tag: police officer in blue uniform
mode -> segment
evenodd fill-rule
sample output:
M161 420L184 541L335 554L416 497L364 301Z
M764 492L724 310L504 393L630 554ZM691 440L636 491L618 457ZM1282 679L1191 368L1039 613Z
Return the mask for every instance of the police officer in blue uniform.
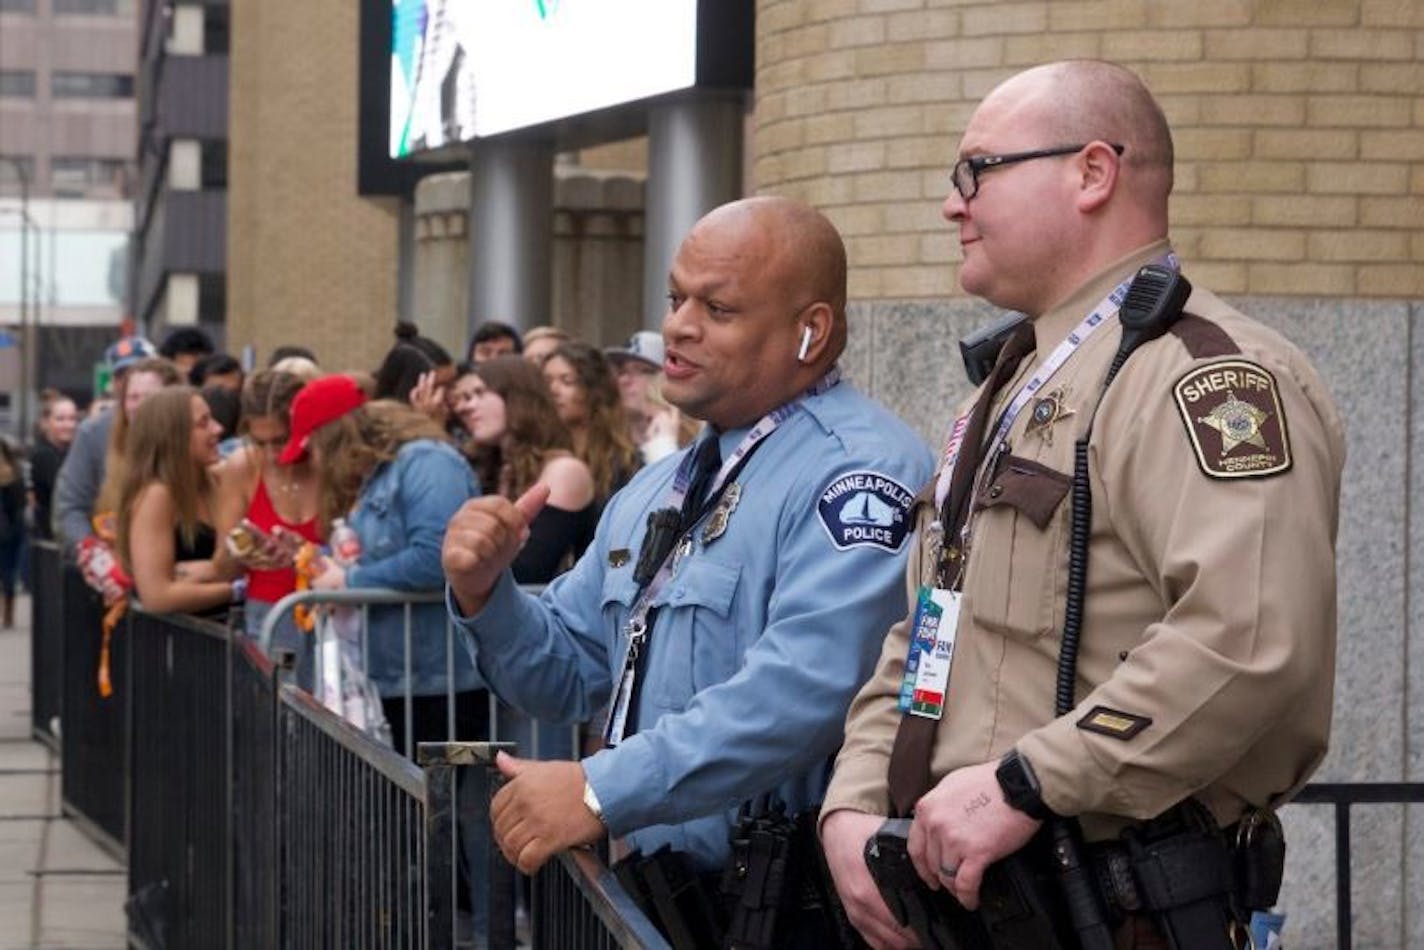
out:
M609 504L586 556L538 598L519 591L507 569L548 491L539 485L515 502L489 496L467 503L449 526L444 547L449 607L490 686L505 700L544 720L591 721L607 707L606 747L580 762L533 762L501 755L499 766L509 780L491 807L495 836L506 856L528 874L560 850L613 835L647 854L667 844L704 873L719 869L729 856L728 834L740 804L770 796L794 812L820 801L848 702L873 668L880 631L905 612L903 576L911 499L932 470L927 448L913 431L842 378L836 364L847 340L845 247L832 224L815 210L788 199L762 196L719 207L698 222L680 247L670 273L664 392L671 403L709 424L693 446L640 472Z

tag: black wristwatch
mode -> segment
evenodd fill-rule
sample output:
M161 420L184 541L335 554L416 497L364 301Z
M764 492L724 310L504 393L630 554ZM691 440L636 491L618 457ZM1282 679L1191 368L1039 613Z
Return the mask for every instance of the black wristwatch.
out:
M1001 760L996 772L996 777L1008 805L1041 822L1055 815L1043 802L1039 782L1028 760L1019 754L1016 749L1011 749Z

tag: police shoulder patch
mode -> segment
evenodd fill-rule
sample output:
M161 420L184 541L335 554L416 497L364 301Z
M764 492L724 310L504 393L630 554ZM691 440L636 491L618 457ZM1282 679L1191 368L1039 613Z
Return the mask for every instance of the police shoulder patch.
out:
M842 550L864 546L896 551L902 544L910 528L909 512L914 498L913 493L902 484L886 475L874 471L862 470L839 475L826 486L818 499L818 513L821 521L836 548Z
M1288 471L1292 464L1286 420L1274 376L1262 366L1242 359L1225 359L1192 369L1174 384L1174 396L1200 467L1207 476L1219 479L1263 477Z

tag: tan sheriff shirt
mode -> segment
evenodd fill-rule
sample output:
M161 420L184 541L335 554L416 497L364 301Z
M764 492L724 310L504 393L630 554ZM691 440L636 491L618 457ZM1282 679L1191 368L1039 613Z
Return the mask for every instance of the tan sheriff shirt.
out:
M1303 784L1325 754L1330 723L1335 655L1335 541L1344 444L1342 421L1318 374L1296 347L1202 289L1194 290L1178 329L1138 348L1092 412L1122 335L1116 316L1092 335L1020 413L1007 437L1009 457L976 484L963 601L945 711L937 731L931 775L997 758L1015 745L1035 767L1046 804L1060 814L1084 816L1088 837L1105 836L1129 818L1154 817L1188 795L1197 795L1227 825L1248 806L1278 802ZM906 622L888 634L875 674L854 700L823 815L840 808L887 814L887 764L900 716L895 704L908 648ZM1054 683L1066 595L1074 444L1090 423L1092 515L1087 595L1078 669L1077 708L1054 719ZM999 395L991 422L1044 359L1115 285L1169 249L1164 241L1122 259L1035 323L1036 349ZM932 579L927 525L935 516L931 504L922 505L906 583L910 592Z

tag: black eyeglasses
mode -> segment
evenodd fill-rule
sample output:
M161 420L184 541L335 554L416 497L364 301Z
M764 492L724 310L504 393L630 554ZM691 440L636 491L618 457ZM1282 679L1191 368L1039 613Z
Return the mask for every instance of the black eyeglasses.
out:
M977 194L980 174L984 171L1035 159L1068 155L1083 151L1090 143L997 155L975 156L961 159L953 166L951 177L953 185L963 199L967 202ZM1110 144L1117 155L1122 155L1126 147L1121 144Z

